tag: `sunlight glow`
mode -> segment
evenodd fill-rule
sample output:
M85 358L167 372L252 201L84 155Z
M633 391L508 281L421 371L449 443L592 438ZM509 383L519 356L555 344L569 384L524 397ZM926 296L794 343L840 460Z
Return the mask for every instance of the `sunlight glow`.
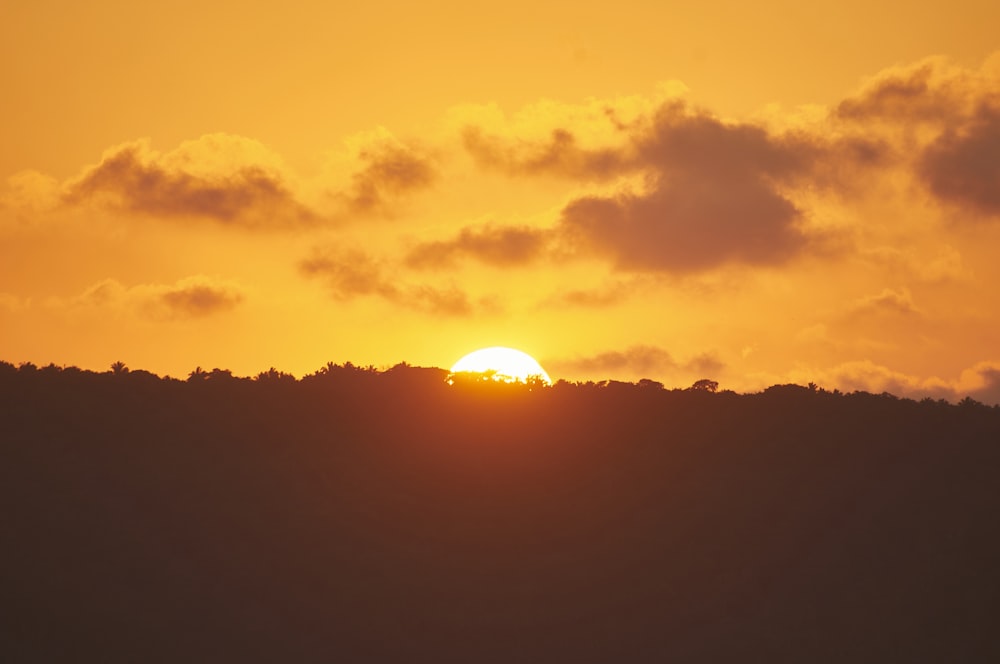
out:
M464 356L451 367L452 374L468 372L488 374L491 379L498 382L516 382L527 383L529 379L536 378L547 384L552 384L551 379L538 362L529 355L519 350L503 347L490 347L475 351Z

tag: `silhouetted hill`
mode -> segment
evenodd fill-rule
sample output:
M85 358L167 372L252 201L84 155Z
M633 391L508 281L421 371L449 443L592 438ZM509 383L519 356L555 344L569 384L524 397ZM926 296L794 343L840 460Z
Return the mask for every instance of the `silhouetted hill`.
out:
M986 662L1000 659L996 623L1000 610L1000 411L968 400L958 405L859 393L844 395L795 386L777 386L759 394L663 389L656 383L560 384L547 388L445 382L446 371L400 366L384 371L332 364L300 380L273 370L247 380L216 369L179 381L123 368L107 373L0 364L0 489L3 539L0 545L0 659L6 662L278 662L744 662Z

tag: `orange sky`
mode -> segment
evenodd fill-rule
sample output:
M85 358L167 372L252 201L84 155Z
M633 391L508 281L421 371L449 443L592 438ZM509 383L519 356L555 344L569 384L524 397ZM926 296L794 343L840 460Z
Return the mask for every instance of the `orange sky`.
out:
M348 9L321 2L175 4L16 2L0 27L0 146L0 360L105 369L112 361L180 377L198 365L252 374L272 366L301 375L329 361L387 366L400 361L445 367L475 347L507 344L535 355L555 379L653 378L678 387L708 376L737 391L784 382L1000 402L1000 45L996 2L868 2L561 3L371 3Z

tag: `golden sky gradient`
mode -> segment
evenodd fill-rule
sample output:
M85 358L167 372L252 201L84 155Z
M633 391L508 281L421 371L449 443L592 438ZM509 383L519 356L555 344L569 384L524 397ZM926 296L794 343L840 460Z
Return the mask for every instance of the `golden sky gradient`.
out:
M501 344L528 351L557 379L652 378L680 387L706 376L741 392L781 382L1000 402L1000 43L996 2L868 2L366 3L238 3L14 2L0 28L0 285L0 360L104 369L114 361L178 377L199 366L252 374L272 366L301 376L330 361L387 366L399 362L446 367L474 348Z

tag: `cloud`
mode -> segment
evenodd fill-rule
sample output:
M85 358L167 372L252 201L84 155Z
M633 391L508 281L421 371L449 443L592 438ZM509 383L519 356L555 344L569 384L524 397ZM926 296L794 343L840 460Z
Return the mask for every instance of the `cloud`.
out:
M896 371L868 360L859 360L847 362L822 370L801 373L818 384L831 389L836 388L845 391L866 391L874 393L888 392L900 396L930 396L934 398L954 398L954 386L939 378L921 378ZM795 381L805 384L805 378Z
M654 191L648 194L624 194L614 197L587 197L574 200L562 212L560 230L579 253L607 258L616 268L627 271L691 273L733 262L756 265L784 263L803 250L807 242L795 224L801 213L791 202L752 181L727 183L724 191L711 183L680 177L669 181L658 182Z
M936 285L952 283L971 283L974 279L973 271L965 264L961 252L949 245L934 246L933 252L919 251L912 248L886 247L878 247L864 250L861 255L874 265L886 268L899 275L904 280Z
M661 106L679 101L687 92L687 88L676 80L658 84L651 94L602 99L592 98L581 104L568 104L546 99L525 106L515 113L507 114L496 105L466 105L452 108L449 121L465 150L480 168L502 172L512 176L555 175L577 179L617 177L631 157L621 149L627 142L630 128Z
M408 288L405 293L404 303L413 308L431 313L452 316L470 316L478 311L489 312L495 309L493 301L489 298L484 298L474 303L465 292L454 286L443 288L438 288L427 285L416 285Z
M990 404L1000 404L1000 362L982 362L963 372L959 382L959 386L956 390L956 397L968 396L983 403Z
M85 170L80 177L68 183L63 194L64 202L73 205L94 201L130 212L161 218L206 218L230 226L273 228L295 226L317 221L316 215L296 200L278 169L261 159L251 160L246 144L260 145L248 140L225 136L212 135L183 145L174 152L163 154L153 151L146 141L128 143L107 151L99 164Z
M346 205L348 213L356 215L374 215L391 216L400 197L429 187L437 181L439 174L434 160L427 152L402 142L384 130L369 134L364 134L356 140L356 159L363 165L352 173L350 186L335 195Z
M203 318L233 310L245 300L243 291L236 283L199 275L182 279L172 284L142 284L129 287L113 279L106 279L91 286L71 302L76 306L116 309L131 309L143 315L157 319L182 319Z
M923 314L914 303L910 291L906 289L896 290L885 288L879 294L862 297L852 305L849 310L851 315L889 314L909 316Z
M865 132L901 133L906 137L899 147L900 151L914 154L913 171L920 183L938 200L966 212L958 219L1000 218L1000 121L1000 68L989 61L977 70L950 66L943 58L931 58L909 66L889 69L876 76L855 96L844 100L833 112L836 120L860 125Z
M29 299L20 297L10 293L0 292L0 311L3 311L15 313L25 309L31 304Z
M840 119L854 121L865 121L880 120L895 122L940 122L952 117L961 107L958 97L964 97L964 90L946 73L944 60L937 58L923 60L912 65L887 69L871 79L857 94L842 101L834 110L835 116Z
M1000 220L1000 106L982 105L966 123L946 130L924 150L918 164L918 173L932 193L941 200Z
M590 356L565 359L550 359L545 362L551 373L574 376L585 376L591 379L603 379L609 376L644 377L654 376L661 377L668 373L700 374L711 374L722 370L725 366L714 354L708 353L697 356L683 363L676 361L670 353L659 347L643 345L636 345L621 351L616 350L601 352Z
M243 294L233 288L195 280L183 282L165 290L159 295L159 303L174 314L186 317L200 317L233 309L243 301Z
M673 98L621 120L610 106L586 115L585 126L596 135L597 116L608 128L599 141L579 139L574 131L557 125L542 135L532 126L520 137L501 120L483 121L493 129L467 124L461 129L464 147L480 165L516 175L556 174L579 180L607 180L614 189L609 193L593 193L571 197L548 228L491 223L463 228L453 237L419 243L406 256L408 266L420 269L452 267L462 258L500 267L526 265L544 257L601 259L623 273L695 274L726 265L781 266L803 255L829 255L838 253L836 230L811 227L807 213L795 200L796 188L815 186L827 188L862 168L882 165L889 148L874 138L854 136L826 138L801 132L781 134L753 124L725 122ZM587 299L582 293L567 299ZM563 110L555 119L570 115Z
M579 251L605 257L620 270L685 273L700 271L728 263L771 265L784 263L806 250L810 243L801 228L802 212L780 191L780 186L805 173L815 156L815 148L809 143L774 136L752 125L728 125L707 115L691 115L673 105L658 112L647 129L635 139L638 158L650 173L646 192L624 192L614 196L589 196L576 199L565 206L560 223L562 232Z
M360 296L377 295L393 301L401 296L399 288L385 276L384 266L366 253L354 250L320 252L300 264L300 269L308 276L319 276L324 279L335 298L345 300Z
M504 267L529 263L543 255L550 236L549 231L523 226L502 226L487 224L477 228L469 227L463 228L453 239L420 243L410 251L406 259L408 265L415 268L440 268L453 266L458 258L468 256L490 265Z
M781 135L752 124L726 122L673 100L617 129L620 140L615 148L583 149L569 130L554 129L548 142L489 139L467 128L464 143L479 162L497 165L510 172L532 174L548 172L580 178L631 178L632 186L622 185L616 193L577 196L565 205L549 236L551 244L578 256L604 258L620 271L685 274L704 271L727 264L782 265L805 253L825 251L826 238L807 230L807 218L788 192L802 183L829 185L833 162L859 165L878 164L885 150L877 141L847 137L834 141L797 134ZM523 255L502 250L516 229L493 227L476 235L471 230L451 241L429 245L419 257L449 259L462 252L481 258L497 255L523 259ZM540 234L529 236L536 250Z
M268 229L296 229L356 216L394 216L401 199L434 184L440 175L431 152L398 140L383 129L358 135L351 140L346 173L326 173L307 181L297 178L284 165L281 159L255 140L226 134L208 134L165 153L153 150L148 140L130 142L106 150L100 162L63 184L60 192L52 178L28 172L9 179L4 191L0 191L0 206L44 207L50 198L70 206L90 204L160 219L209 219L229 227ZM338 178L340 184L331 184L330 178Z
M681 365L681 369L700 374L714 374L725 370L725 365L714 353L703 353L698 355Z
M377 297L404 307L433 314L452 316L467 316L476 313L489 313L498 310L498 305L494 299L487 297L474 300L466 293L453 285L438 287L425 284L415 285L407 284L390 274L387 266L366 253L355 250L338 250L329 249L317 251L314 256L300 263L300 269L306 276L323 279L334 298L343 301L364 297Z
M14 174L6 179L4 188L0 190L0 209L9 208L36 213L49 210L55 207L59 201L59 184L56 179L36 171L27 170Z
M479 166L518 176L557 175L584 184L600 181L605 190L574 195L563 207L549 234L546 250L605 261L621 272L691 275L726 266L779 267L806 256L835 257L853 249L879 221L857 211L881 205L871 197L897 194L914 180L938 201L960 209L959 219L1000 219L1000 98L997 61L977 69L955 67L940 58L884 71L824 116L780 130L780 123L758 124L720 119L673 96L619 118L612 103L598 112L593 101L580 106L575 115L563 108L529 108L539 119L484 114L479 124L468 122L461 131L463 146ZM495 250L518 264L529 260L502 249L507 239L496 225L478 236L470 234L426 247L426 258L448 263L460 254L484 260ZM954 271L955 265L941 265L938 272Z
M582 147L574 133L564 128L554 128L546 141L513 141L494 135L488 135L479 127L465 127L462 136L463 145L479 166L499 170L511 175L533 175L541 173L556 173L564 176L604 178L619 175L624 165L624 157L617 151L609 148L589 149Z
M1000 361L984 361L962 371L957 378L945 379L936 376L920 377L895 370L868 360L857 360L822 369L796 370L783 379L799 384L805 384L811 381L828 389L839 389L846 392L861 391L876 393L888 392L897 396L918 399L928 398L958 401L967 396L986 404L1000 404Z
M554 306L570 306L590 308L602 308L617 305L628 299L634 292L638 284L633 280L628 282L622 281L615 281L593 289L572 289L560 291L551 295L540 303L540 308L548 308Z

